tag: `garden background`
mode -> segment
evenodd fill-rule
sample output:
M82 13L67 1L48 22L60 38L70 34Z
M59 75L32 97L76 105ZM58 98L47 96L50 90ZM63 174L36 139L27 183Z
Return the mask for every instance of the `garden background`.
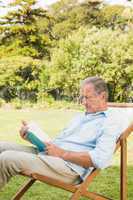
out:
M80 3L76 0L62 0L45 9L35 7L36 0L16 0L7 6L15 8L4 16L0 16L0 118L0 140L6 140L15 141L24 144L26 143L20 139L18 132L22 119L36 121L46 130L51 137L55 137L56 135L77 112L82 112L83 108L78 103L79 89L80 81L89 76L99 76L105 79L108 85L109 91L109 100L117 102L133 102L133 8L117 5L109 5L100 0L86 1ZM113 161L113 167L103 171L100 176L91 187L108 195L116 200L119 199L119 160L117 154ZM67 199L70 194L37 182L24 198L27 200L33 199L40 200L44 199L51 200ZM128 142L129 145L128 150L128 199L132 200L133 194L132 190L133 180L133 144L132 146L133 137L131 136ZM11 198L18 186L23 182L24 178L20 177L15 177L0 193L0 200L7 200ZM4 4L0 0L0 8Z

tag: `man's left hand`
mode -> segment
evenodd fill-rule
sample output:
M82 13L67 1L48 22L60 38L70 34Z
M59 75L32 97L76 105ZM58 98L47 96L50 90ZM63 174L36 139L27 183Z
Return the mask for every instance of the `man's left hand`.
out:
M52 143L48 142L50 143L45 143L46 145L46 151L45 151L47 155L58 157L62 157L64 155L65 151L65 150L62 149Z

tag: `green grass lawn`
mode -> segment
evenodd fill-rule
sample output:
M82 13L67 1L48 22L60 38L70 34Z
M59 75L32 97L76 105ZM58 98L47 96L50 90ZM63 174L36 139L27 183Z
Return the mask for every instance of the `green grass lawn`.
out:
M56 110L54 109L44 110L27 109L23 110L14 110L0 109L0 140L4 140L15 141L19 143L27 143L21 139L18 132L21 124L21 120L34 121L38 123L51 137L55 137L63 128L69 121L78 111L70 110L62 110L64 109ZM89 190L94 190L110 197L115 200L119 200L119 154L117 153L114 157L113 162L113 166L109 168L102 171L99 177L97 177L91 186ZM60 189L55 188L39 182L36 182L26 194L24 195L23 200L61 200L67 200L71 194ZM12 179L0 193L0 200L10 200L13 195L14 195L16 191L27 178L21 177L22 176L17 176ZM133 200L133 189L132 191L133 183L133 136L130 136L128 142L128 171L128 200ZM81 200L85 200L85 198L81 198Z

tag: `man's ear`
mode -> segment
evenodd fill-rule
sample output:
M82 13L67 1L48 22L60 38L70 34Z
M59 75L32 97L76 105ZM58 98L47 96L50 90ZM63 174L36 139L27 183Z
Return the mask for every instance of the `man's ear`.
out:
M104 99L106 99L106 93L104 92L101 93L101 98Z

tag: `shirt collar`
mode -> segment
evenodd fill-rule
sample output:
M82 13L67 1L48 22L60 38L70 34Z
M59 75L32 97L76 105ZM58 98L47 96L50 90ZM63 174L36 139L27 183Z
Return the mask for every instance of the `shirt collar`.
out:
M102 114L106 116L107 117L109 109L108 109L104 111L101 111L93 113L85 112L85 115L90 115L94 116Z

